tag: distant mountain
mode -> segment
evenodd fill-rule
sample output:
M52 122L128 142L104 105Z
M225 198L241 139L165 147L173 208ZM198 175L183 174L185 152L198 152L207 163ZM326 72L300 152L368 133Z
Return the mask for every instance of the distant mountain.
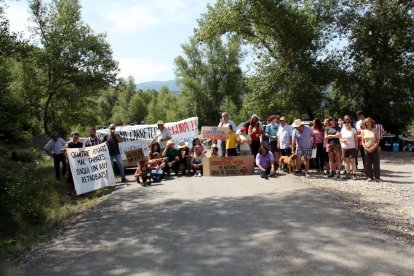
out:
M136 85L137 89L140 89L144 91L150 89L158 90L159 92L162 86L167 86L170 92L173 93L178 93L181 91L181 87L177 86L176 81L174 80L169 80L167 81L151 81L147 82L139 83Z

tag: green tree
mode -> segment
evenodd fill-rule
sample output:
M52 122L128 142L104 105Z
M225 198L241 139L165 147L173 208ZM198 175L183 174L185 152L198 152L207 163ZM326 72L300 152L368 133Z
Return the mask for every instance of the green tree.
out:
M168 121L175 121L180 118L177 117L178 111L177 99L174 94L170 93L167 86L162 86L160 92L152 96L152 98L148 106L148 113L145 119L146 123L155 123L159 120Z
M253 48L253 53L257 54L255 73L248 86L252 89L247 102L251 106L245 107L255 112L268 114L280 111L285 112L307 113L311 118L319 111L324 89L329 83L328 66L318 59L318 55L325 45L323 31L326 26L322 18L327 17L323 9L319 9L318 1L306 1L236 0L232 1L224 0L218 0L214 6L210 6L208 11L199 21L199 27L196 33L196 38L203 41L215 40L217 36L225 34L239 37Z
M37 37L41 46L41 51L35 56L38 67L43 73L42 89L46 95L42 104L43 112L43 123L45 132L50 134L50 128L69 126L79 121L80 116L86 115L85 108L90 108L93 103L91 97L96 97L98 92L108 84L115 80L117 69L117 64L112 58L112 52L103 34L95 35L88 25L81 20L81 7L78 0L54 0L48 6L40 0L34 0L29 3L35 24L34 33Z
M225 110L227 104L226 99L231 101L237 109L241 107L244 95L246 92L244 77L240 65L243 55L240 46L240 40L233 38L228 39L224 44L221 38L212 39L205 42L199 41L193 38L188 44L181 45L185 55L176 57L176 74L178 81L182 87L180 105L180 109L185 117L194 116L199 117L200 125L216 125L221 111Z
M400 132L407 129L409 122L414 119L414 15L413 11L414 1L382 0L356 0L354 1L341 1L338 16L339 31L350 41L343 54L339 58L341 66L352 76L347 80L355 87L353 97L357 99L358 108L362 108L368 114L384 124L389 131ZM348 91L342 91L344 94Z

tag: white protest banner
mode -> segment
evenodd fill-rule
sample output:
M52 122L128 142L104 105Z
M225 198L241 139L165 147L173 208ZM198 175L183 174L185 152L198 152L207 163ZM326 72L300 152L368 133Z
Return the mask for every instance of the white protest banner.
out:
M95 146L84 148L67 148L67 155L72 174L77 195L89 192L116 183L112 166L110 161L109 152L106 144L103 143Z
M133 149L142 148L145 153L149 150L148 145L155 136L157 129L156 123L151 125L137 125L117 126L115 132L121 136L123 142L119 144L124 161L126 159L125 152ZM172 135L173 140L177 145L181 140L190 143L198 136L198 117L192 117L187 119L176 122L169 122L165 123L165 127L169 129ZM109 133L109 129L101 129L97 131L97 136L102 140L105 135Z

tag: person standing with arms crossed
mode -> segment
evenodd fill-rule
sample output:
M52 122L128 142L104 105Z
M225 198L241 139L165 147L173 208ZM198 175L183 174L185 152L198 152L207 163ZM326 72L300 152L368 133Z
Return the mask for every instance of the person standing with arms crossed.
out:
M120 172L121 180L122 182L126 182L128 181L125 176L125 171L121 153L119 148L119 144L122 142L122 138L117 134L115 132L115 126L114 124L110 124L109 128L110 130L110 134L105 135L103 142L106 142L108 147L110 157L113 168L114 166L114 161L116 161Z

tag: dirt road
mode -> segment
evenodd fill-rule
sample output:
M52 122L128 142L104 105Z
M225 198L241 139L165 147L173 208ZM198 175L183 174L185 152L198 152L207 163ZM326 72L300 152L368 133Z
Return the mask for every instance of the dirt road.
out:
M313 188L296 177L283 175L266 181L256 176L230 177L215 178L211 177L183 177L163 182L159 185L146 188L133 184L126 188L116 191L95 209L82 216L78 221L32 256L20 268L22 274L33 275L270 275L290 274L325 275L341 274L380 275L414 275L414 245L383 232L377 225L352 213L339 201L328 192Z

